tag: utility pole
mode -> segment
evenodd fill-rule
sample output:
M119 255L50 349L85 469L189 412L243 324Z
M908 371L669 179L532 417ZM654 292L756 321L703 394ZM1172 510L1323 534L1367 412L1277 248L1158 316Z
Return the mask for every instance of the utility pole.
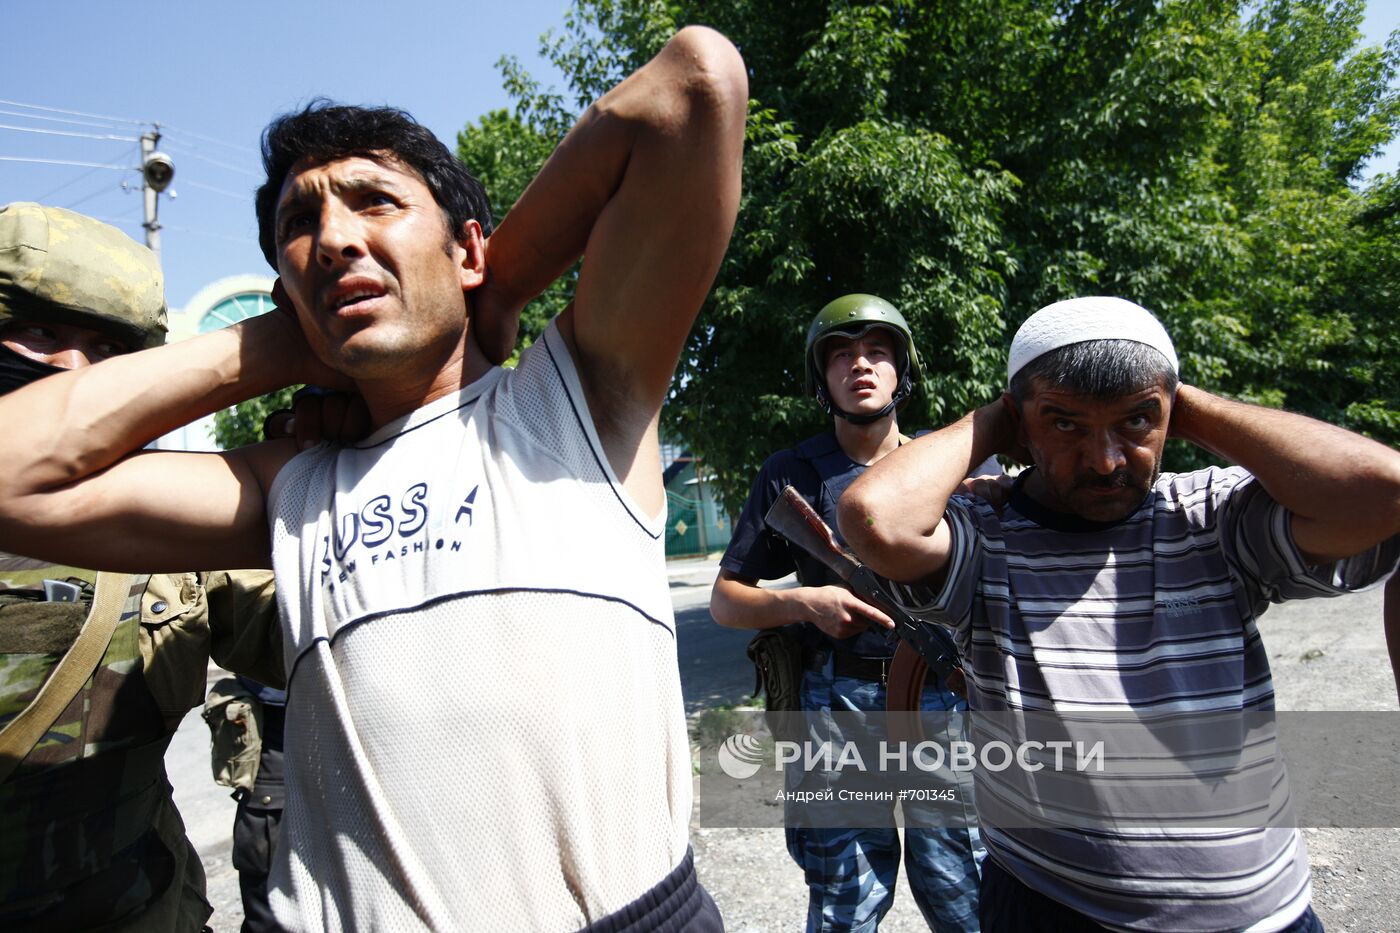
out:
M173 162L167 154L157 151L156 146L161 137L158 124L153 124L152 131L141 135L140 142L142 163L141 167L143 184L144 212L143 226L146 244L160 261L160 225L157 219L159 194L169 186L175 171Z

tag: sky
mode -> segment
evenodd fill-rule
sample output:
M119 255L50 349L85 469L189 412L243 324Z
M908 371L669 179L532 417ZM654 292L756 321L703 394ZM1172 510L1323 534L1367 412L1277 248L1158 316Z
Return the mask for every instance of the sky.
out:
M561 27L568 0L418 0L412 3L239 0L234 2L111 0L0 0L8 40L0 64L0 204L29 199L89 213L142 239L138 136L158 121L163 135L160 148L174 160L177 175L160 204L162 260L170 305L182 308L199 289L224 275L271 273L257 246L251 194L259 181L258 136L270 118L322 95L346 103L388 104L406 109L452 147L458 130L490 110L510 105L495 64L503 54L516 55L537 78L562 87L562 79L537 53L540 34ZM1367 43L1381 44L1400 23L1400 0L1371 0L1364 28ZM1395 172L1400 156L1398 145L1370 169Z
M0 62L0 204L27 199L77 210L114 224L140 241L143 237L137 136L159 121L163 135L160 146L175 162L174 197L160 197L161 248L169 304L180 308L206 284L230 274L272 274L257 245L251 194L262 179L257 147L262 129L272 117L322 95L346 103L399 106L411 113L454 149L456 132L491 109L511 106L495 64L504 53L518 56L532 74L562 86L555 70L536 55L540 33L561 28L568 0L415 0L411 3L238 0L234 2L112 0L0 0L7 38ZM8 161L5 157L129 166L130 170ZM96 139L54 133L125 137Z

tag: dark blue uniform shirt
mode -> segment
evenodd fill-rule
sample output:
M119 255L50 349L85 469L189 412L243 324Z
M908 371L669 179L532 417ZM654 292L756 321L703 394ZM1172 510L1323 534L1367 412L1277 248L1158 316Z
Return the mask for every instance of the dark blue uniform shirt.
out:
M794 448L774 453L762 466L734 529L734 533L720 564L723 569L748 580L775 580L795 572L801 586L840 585L841 580L824 565L767 527L763 519L786 485L793 485L832 529L839 544L846 546L836 523L836 506L842 494L867 467L850 459L840 447L834 434L829 432L806 439ZM816 649L831 648L865 657L891 657L897 642L892 634L876 625L848 639L834 640L810 623L802 623L809 646ZM973 475L1003 472L994 460L988 460Z

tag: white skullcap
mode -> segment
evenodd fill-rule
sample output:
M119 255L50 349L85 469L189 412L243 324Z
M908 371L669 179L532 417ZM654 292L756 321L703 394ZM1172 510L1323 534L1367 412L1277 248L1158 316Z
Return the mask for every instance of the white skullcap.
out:
M1172 341L1161 324L1149 311L1130 301L1114 297L1084 297L1053 303L1039 310L1023 323L1013 339L1009 354L1007 378L1008 384L1023 367L1044 354L1062 347L1091 340L1112 339L1130 340L1156 349L1165 357L1174 373L1179 373L1179 363Z

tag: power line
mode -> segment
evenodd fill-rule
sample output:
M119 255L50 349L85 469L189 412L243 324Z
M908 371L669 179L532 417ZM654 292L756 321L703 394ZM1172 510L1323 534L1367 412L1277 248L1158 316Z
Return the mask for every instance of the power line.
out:
M0 156L1 161L73 166L99 168L127 171L134 171L139 170L134 166L119 164L99 163L87 161L40 158L36 157L6 156Z
M99 170L95 167L83 172L68 181L63 183L39 196L33 199L36 203L45 203L49 198L82 180Z
M187 156L237 173L256 178L261 175L238 166L217 160L201 154L189 147L177 141L174 145L168 147Z
M44 203L52 196L85 179L97 171L102 166L93 166L66 182L64 182L40 196L33 199L39 203Z
M5 129L46 135L132 142L137 142L136 137L123 136L108 134L103 135L33 127L26 127L0 123L0 129Z
M162 224L163 229L226 240L244 245L256 245L256 238L251 236L236 236L200 228L178 225L168 225ZM129 215L120 217L93 215L87 215L94 219L105 223L136 228L142 228L141 218Z
M32 104L10 100L0 99L0 105L13 106L53 113L104 120L109 122L145 126L151 124L155 121L148 121L134 120L127 118L109 116L78 111Z
M69 125L89 126L98 128L111 129L117 126L109 122L98 122L83 120L75 120L10 110L0 109L0 114L34 120L62 123Z
M141 228L141 222L140 218L130 215L119 217L92 215L87 215L91 218L108 224Z
M142 228L142 221L140 217L128 215L126 216L112 216L92 214L88 214L87 216L95 220L115 226L127 228L132 231L140 231ZM133 234L134 238L140 234Z
M179 137L190 137L235 153L259 156L257 150L193 131L160 125L154 121L144 121L4 99L0 99L0 104L42 113L30 113L0 108L0 114L25 120L117 130L116 124L153 128L187 156L217 167L252 178L260 177L247 168L205 155L197 150L198 144L188 143ZM45 201L89 178L98 170L141 171L136 165L41 157L0 155L0 162L10 162L79 167L87 170L43 193L39 200ZM112 133L104 134L0 123L0 129L49 136L128 142L138 142L134 137ZM234 236L214 231L172 224L168 229L245 244L257 241L247 236ZM183 184L247 204L250 195L187 179ZM70 202L65 207L74 209L110 191L112 186L106 184ZM146 226L132 218L97 218L124 226ZM63 116L46 116L42 114L59 114Z
M261 156L257 149L228 142L189 130L185 130L167 125L162 125L162 130L167 134L172 132L189 136L213 144L223 146L229 149L256 156Z
M244 236L240 237L197 228L178 225L166 225L165 229L173 230L227 240L245 245L256 244L256 239L250 236Z
M78 199L63 206L67 209L71 210L103 194L110 193L112 186L108 184L105 184L96 190Z
M231 198L245 203L251 200L251 194L246 193L242 194L237 193L213 186L208 185L193 181L187 180L181 184L198 189L205 190Z

